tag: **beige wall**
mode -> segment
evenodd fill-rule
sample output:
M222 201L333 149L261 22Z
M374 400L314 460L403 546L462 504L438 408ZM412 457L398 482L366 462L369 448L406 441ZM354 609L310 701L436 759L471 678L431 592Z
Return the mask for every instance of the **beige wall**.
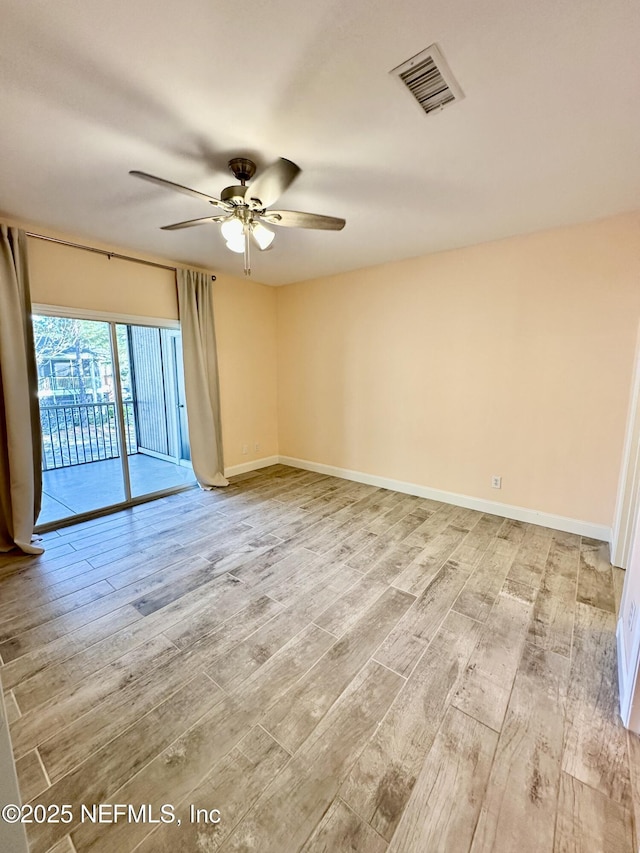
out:
M629 214L594 223L519 237L287 286L278 290L278 336L279 442L280 454L605 525L612 523L640 307L640 214ZM501 492L489 487L492 474L504 477Z
M607 525L612 522L640 306L640 215L635 214L390 264L276 289L221 274L214 288L223 410L223 438L227 466L280 454ZM177 316L172 273L32 240L30 250L34 301L166 318ZM489 488L492 473L503 476L502 491ZM105 294L122 301L119 308L105 306Z
M214 286L214 301L221 387L221 400L225 462L227 467L278 454L277 417L277 395L276 288L220 275ZM248 455L242 454L242 444L248 445Z
M214 301L219 362L225 466L229 467L255 459L277 454L276 293L274 288L222 274L214 284ZM175 277L173 272L104 256L36 239L28 239L32 302L98 311L175 320L178 316ZM30 228L26 222L9 222L33 231L166 264L173 262L91 242L85 239L40 228ZM248 454L242 454L242 445L248 445Z
M28 249L32 302L105 312L170 319L178 319L177 295L174 271L130 262L38 239L28 238Z

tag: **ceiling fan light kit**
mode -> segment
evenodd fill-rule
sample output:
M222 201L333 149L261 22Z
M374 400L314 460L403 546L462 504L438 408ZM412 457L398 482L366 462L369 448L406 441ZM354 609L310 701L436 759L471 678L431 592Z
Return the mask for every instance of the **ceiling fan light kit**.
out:
M228 241L230 241L244 234L244 227L240 219L233 217L223 222L220 227L221 232L224 238Z
M276 233L267 228L260 222L252 222L252 234L262 251L267 250L272 245Z
M244 253L245 249L245 236L243 232L241 235L232 238L226 241L226 245L229 250L236 253Z
M163 230L176 230L212 222L220 224L220 230L229 250L244 255L244 271L247 276L251 275L250 248L252 242L261 251L266 251L271 247L275 238L275 232L265 226L264 221L270 225L323 230L342 230L346 221L340 218L294 211L282 211L269 209L301 173L300 168L291 161L281 158L265 170L247 187L247 181L251 181L256 172L256 165L248 158L234 157L228 163L230 169L240 184L226 187L217 198L144 172L133 170L130 174L159 185L205 200L222 210L222 214L177 223L167 226L163 226Z

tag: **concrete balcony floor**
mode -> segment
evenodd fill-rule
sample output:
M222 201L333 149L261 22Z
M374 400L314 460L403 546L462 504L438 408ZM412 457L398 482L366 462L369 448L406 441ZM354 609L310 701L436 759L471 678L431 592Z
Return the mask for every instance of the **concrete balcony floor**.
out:
M47 471L43 471L43 491L42 508L37 523L43 524L116 504L125 500L121 460L116 458ZM196 483L192 469L140 453L128 456L132 496L139 497L150 493Z

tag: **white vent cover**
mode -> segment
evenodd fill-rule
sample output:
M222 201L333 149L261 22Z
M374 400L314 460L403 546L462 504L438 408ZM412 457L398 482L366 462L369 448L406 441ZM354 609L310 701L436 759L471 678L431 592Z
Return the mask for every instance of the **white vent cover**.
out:
M424 111L428 113L442 109L452 103L461 99L465 96L454 78L439 48L434 44L424 50L395 68L390 73L398 77L402 83L406 86Z

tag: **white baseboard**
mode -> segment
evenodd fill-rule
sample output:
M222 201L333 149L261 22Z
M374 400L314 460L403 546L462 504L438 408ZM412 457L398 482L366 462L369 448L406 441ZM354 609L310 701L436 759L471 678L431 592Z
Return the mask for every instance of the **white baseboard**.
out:
M632 641L633 647L630 651L631 666L627 670L627 655L625 635L625 627L621 618L619 617L616 630L618 675L619 699L619 712L623 725L635 733L640 733L640 699L638 695L638 662L639 652L637 635Z
M627 726L629 721L630 701L628 679L625 665L626 659L626 654L624 632L624 627L622 619L618 619L616 630L618 679L619 695L620 715L624 725Z
M568 532L607 542L611 542L611 529L607 526L526 508L450 492L416 484L291 457L274 455L225 468L225 476L228 477L277 464L282 464L297 468L366 484L399 492L426 498L549 528Z
M226 468L224 472L225 477L229 477L277 464L281 461L278 456L271 456L250 461Z
M426 498L508 518L609 542L611 538L611 529L606 526L548 513L436 489L420 485L309 461L285 456L281 456L276 459L282 464L302 469Z

